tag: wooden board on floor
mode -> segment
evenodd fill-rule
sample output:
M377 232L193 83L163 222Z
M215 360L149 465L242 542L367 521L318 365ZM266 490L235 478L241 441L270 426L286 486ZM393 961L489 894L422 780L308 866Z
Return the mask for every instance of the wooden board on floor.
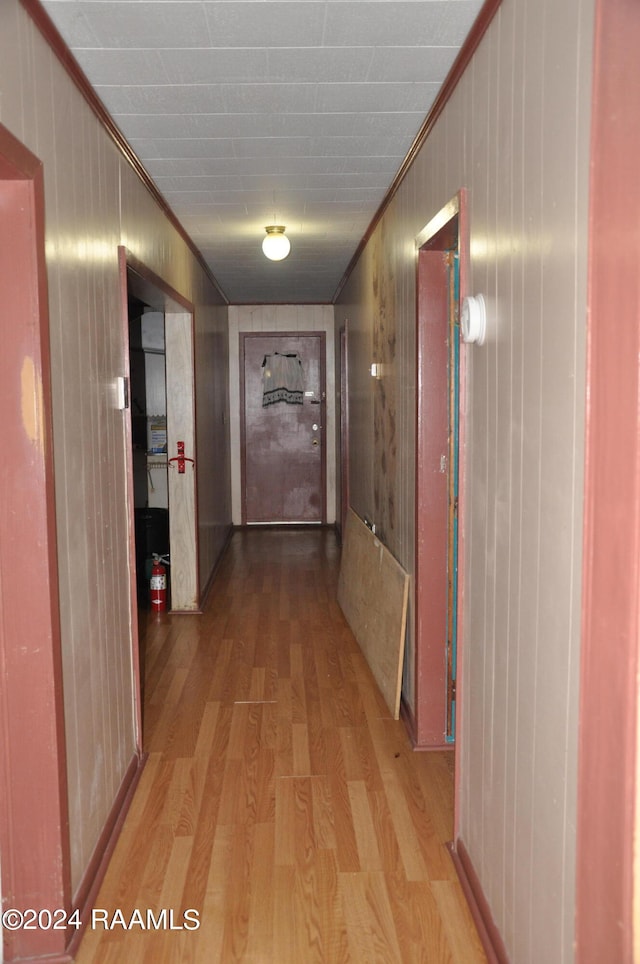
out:
M338 587L338 601L351 628L362 650L394 719L399 719L399 713L409 586L409 576L389 551L350 508L347 516Z

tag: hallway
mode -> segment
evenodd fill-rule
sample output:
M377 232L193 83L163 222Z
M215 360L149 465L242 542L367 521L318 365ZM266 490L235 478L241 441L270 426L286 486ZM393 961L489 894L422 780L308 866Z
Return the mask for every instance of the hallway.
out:
M118 908L127 922L134 912L173 910L174 929L144 930L139 926L87 929L76 962L164 962L294 964L313 962L477 964L485 960L445 845L453 834L452 753L412 753L402 722L392 721L335 599L340 552L333 530L237 530L221 566L203 616L145 616L140 639L145 668L144 747L149 757L96 903L110 921ZM199 929L178 929L188 908L198 912Z

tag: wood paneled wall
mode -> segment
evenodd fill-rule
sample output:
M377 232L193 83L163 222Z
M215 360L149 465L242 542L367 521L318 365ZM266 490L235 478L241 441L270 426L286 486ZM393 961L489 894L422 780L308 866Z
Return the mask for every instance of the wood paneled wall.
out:
M229 307L229 389L233 515L234 524L241 525L241 495L240 406L239 333L244 332L291 332L322 331L326 332L326 381L325 436L327 467L327 523L334 524L336 516L336 493L335 486L336 468L335 377L334 310L330 305L238 305Z
M198 450L202 469L209 466L212 486L199 485L201 502L200 563L203 584L213 567L230 515L227 410L227 317L221 298L190 250L112 142L18 0L4 0L0 5L0 86L2 123L44 163L47 261L50 303L54 440L65 711L69 787L72 885L77 891L136 748L131 641L123 416L115 407L115 379L124 369L118 253L120 244L194 305L197 347L196 400L199 422Z
M593 0L504 0L471 63L368 244L335 307L338 329L348 317L350 374L351 502L355 511L375 522L386 544L410 573L414 566L415 370L415 236L461 187L468 188L471 235L471 293L483 293L489 302L488 339L484 347L467 347L467 448L462 460L466 489L464 637L461 641L465 683L461 706L459 828L510 956L516 962L574 960L576 771L585 382L586 282L590 89L593 22ZM385 365L381 383L367 375L372 360ZM413 679L405 674L405 697L413 703ZM412 636L405 665L413 667Z

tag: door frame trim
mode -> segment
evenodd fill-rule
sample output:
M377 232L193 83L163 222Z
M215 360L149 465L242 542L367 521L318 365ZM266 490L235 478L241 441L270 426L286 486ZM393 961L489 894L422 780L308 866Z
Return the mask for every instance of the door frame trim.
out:
M0 190L5 194L22 229L15 231L11 241L12 258L6 263L5 274L19 280L19 301L12 306L21 316L14 320L14 338L6 341L3 351L8 364L6 407L13 403L19 410L9 419L7 448L14 466L30 478L29 508L17 516L20 524L5 519L12 564L1 571L11 606L5 608L3 623L16 631L10 640L0 633L0 787L5 806L0 823L3 907L71 909L71 866L56 525L49 319L44 220L44 179L42 163L0 123ZM66 930L3 931L5 960L65 954ZM11 497L12 509L20 511ZM36 782L41 792L32 792Z
M418 663L420 656L420 641L418 637L419 609L421 602L419 580L421 552L420 500L421 480L419 427L425 399L421 396L419 370L422 356L421 343L420 308L418 296L419 254L421 249L444 251L455 245L459 254L458 305L467 294L469 271L469 235L467 190L463 187L428 223L415 238L416 262L416 476L415 486L416 550L414 591L415 605L415 683L413 711L405 708L404 714L416 749L448 749L453 745L444 741L440 746L421 744L418 726L419 706L420 697ZM464 646L464 555L466 492L466 464L464 456L466 440L466 353L461 350L459 354L459 396L458 400L459 422L458 445L458 575L456 609L457 623L456 698L456 743L459 749L462 741L464 706L464 676L462 655ZM462 755L457 751L455 767L454 831L457 837L458 825L457 805L460 781L459 762Z
M633 163L640 141L636 120L640 106L640 88L628 80L635 67L640 31L638 8L629 0L597 0L593 75L587 299L586 438L583 523L582 616L578 764L576 906L576 943L578 959L584 964L606 960L633 960L640 951L640 857L637 852L640 817L638 795L640 698L638 689L640 605L640 454L639 433L640 374L638 360L640 351L638 261L640 254L637 225L640 214L640 188Z
M255 525L247 522L246 495L246 418L245 395L245 340L258 338L319 337L321 345L320 360L321 421L322 430L321 437L321 474L322 500L320 525L327 525L327 457L326 446L327 430L326 379L326 331L308 330L286 331L265 331L239 332L240 415L240 468L241 490L241 526ZM288 525L288 523L276 522L275 525ZM298 522L291 525L308 524ZM307 525L318 525L311 522Z

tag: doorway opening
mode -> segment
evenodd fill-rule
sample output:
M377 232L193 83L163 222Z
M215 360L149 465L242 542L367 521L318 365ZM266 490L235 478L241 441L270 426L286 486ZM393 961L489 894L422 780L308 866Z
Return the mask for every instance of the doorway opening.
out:
M140 663L138 623L142 610L138 603L139 593L145 597L149 553L168 544L171 613L200 613L195 432L195 395L193 306L122 247L119 251L122 300L122 322L129 415L125 431L128 482L130 588L135 671L137 676L139 727L141 733L141 682L144 676ZM167 502L150 508L164 509L150 518L139 518L136 534L136 502ZM142 349L142 318L145 322L145 341L151 347ZM148 411L165 406L165 413ZM134 344L140 329L140 345ZM166 477L166 496L162 487Z
M135 674L139 741L142 746L142 722L144 655L139 646L139 620L148 608L150 575L153 553L168 557L170 613L200 613L197 525L197 500L195 438L195 396L193 306L120 246L119 255L122 298L122 327L125 349L126 405L130 414L125 423L129 517L129 554L133 660ZM178 459L179 445L186 459Z
M459 453L461 449L461 379L459 343L459 304L467 273L466 194L462 190L417 236L417 443L416 466L416 570L415 593L416 635L414 743L418 749L447 748L455 743L457 708L459 704L458 652L460 583L458 569L462 500L459 488Z
M168 568L170 557L169 496L168 491L167 410L165 348L165 317L163 311L156 311L130 294L128 299L131 431L136 553L136 585L138 608L148 610L151 604L150 583L154 556L160 557ZM170 606L170 577L167 582Z
M339 337L339 357L340 385L339 394L340 416L340 469L339 478L340 508L339 521L341 542L343 543L346 526L346 520L350 502L349 465L349 405L348 390L349 378L348 355L348 320L340 330Z

